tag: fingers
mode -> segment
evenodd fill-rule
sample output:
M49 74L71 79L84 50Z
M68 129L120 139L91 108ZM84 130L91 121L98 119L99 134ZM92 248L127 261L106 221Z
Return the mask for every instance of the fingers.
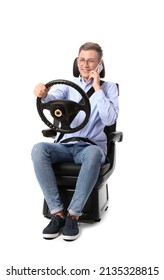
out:
M45 97L47 93L47 90L44 84L40 83L39 84L35 86L34 91L33 91L35 96L41 98Z
M97 71L93 70L90 72L89 79L93 78L95 80L93 81L99 82L100 78L99 73Z
M94 71L91 71L89 76L89 80L92 79L93 79L93 85L92 85L95 90L96 91L100 89L101 88L100 85L100 76L98 72L99 71L92 70Z

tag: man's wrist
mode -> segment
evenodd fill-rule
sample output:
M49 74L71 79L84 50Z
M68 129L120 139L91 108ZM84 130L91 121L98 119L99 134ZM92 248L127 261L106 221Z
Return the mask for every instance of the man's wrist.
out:
M93 90L97 91L101 89L101 87L99 86L97 86L93 88L95 89Z

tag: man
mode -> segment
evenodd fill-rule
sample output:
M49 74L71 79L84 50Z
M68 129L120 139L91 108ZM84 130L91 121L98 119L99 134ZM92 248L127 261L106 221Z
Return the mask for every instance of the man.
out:
M105 126L113 125L117 119L119 110L118 105L118 96L117 87L114 83L108 82L104 82L100 87L100 73L101 69L97 66L102 63L103 52L101 48L97 43L87 42L80 47L78 53L77 64L80 75L73 82L80 86L86 93L93 86L94 92L90 98L91 110L91 114L88 123L80 131L70 134L65 134L61 140L75 136L91 139L96 145L87 142L79 141L64 143L41 143L35 144L32 150L32 157L35 173L50 211L52 218L49 224L43 231L43 238L49 239L56 238L62 230L63 240L74 240L79 236L78 219L82 212L85 204L98 178L101 165L106 161L107 143L106 135L103 130ZM68 208L68 212L66 216L65 215L62 202L59 194L55 176L52 167L52 163L62 162L60 161L71 161L81 165L81 167L73 197ZM41 83L35 86L34 92L35 96L42 98L42 102L47 102L56 99L69 99L79 103L80 97L76 94L74 89L65 85L54 85L48 91L43 83ZM83 119L83 114L79 113L77 118L73 121L76 127Z

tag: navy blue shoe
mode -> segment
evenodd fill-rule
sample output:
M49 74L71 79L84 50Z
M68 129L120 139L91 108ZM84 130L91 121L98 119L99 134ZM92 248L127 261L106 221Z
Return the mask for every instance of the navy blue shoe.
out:
M76 239L79 235L78 220L71 217L72 216L67 216L66 219L65 225L63 229L63 233L62 235L64 240L68 241L72 241Z
M60 233L60 232L62 229L65 223L65 218L63 218L58 215L57 215L53 217L52 218L50 222L46 228L44 229L42 234L43 238L48 239L52 239L57 237Z

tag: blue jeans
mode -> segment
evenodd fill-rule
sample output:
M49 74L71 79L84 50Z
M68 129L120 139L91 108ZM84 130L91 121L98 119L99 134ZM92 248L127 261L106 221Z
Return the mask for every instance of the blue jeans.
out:
M59 193L57 184L54 172L52 168L52 163L63 162L74 162L81 165L80 172L77 181L75 191L69 206L68 210L70 214L79 216L81 215L86 202L98 178L100 169L106 158L104 153L101 148L95 145L91 145L85 144L81 145L78 143L70 144L50 143L46 143L45 142L41 143L35 144L32 150L32 159L36 176L43 193L45 199L49 208L51 214L53 214L63 210L63 204Z

